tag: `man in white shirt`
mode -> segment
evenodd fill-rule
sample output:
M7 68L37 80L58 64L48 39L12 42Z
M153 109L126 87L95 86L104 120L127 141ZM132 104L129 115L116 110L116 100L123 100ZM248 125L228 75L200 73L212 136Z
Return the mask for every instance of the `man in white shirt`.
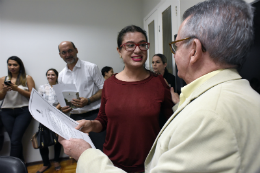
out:
M58 47L60 56L67 64L63 70L59 74L59 78L58 80L60 84L75 84L78 92L79 90L79 95L80 99L76 99L71 103L77 107L73 109L67 106L61 108L62 112L66 113L70 113L70 117L75 120L79 120L83 119L92 120L96 118L98 113L101 102L101 98L104 81L104 79L97 65L86 61L80 60L77 56L78 51L73 42L67 41L62 41ZM103 145L105 138L105 131L100 133L90 133L89 135L93 142L96 147L101 150L103 149Z

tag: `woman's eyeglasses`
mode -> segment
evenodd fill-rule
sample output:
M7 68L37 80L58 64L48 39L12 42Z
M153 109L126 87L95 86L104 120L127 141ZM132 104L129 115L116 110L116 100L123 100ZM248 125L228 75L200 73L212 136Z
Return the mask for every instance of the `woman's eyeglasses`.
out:
M150 43L145 42L137 43L138 44L134 43L130 42L132 43L127 42L129 43L125 43L120 46L120 47L124 47L125 49L125 50L129 51L133 51L137 48L135 47L138 46L140 50L145 51L149 49Z

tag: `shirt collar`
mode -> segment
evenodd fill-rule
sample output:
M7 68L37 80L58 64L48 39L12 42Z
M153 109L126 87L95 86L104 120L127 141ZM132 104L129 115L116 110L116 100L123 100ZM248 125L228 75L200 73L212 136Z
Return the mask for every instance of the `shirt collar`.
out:
M76 68L80 68L81 66L81 61L78 57L78 60L76 64L73 69L74 70ZM66 71L66 72L70 71L68 68L67 63L65 67Z
M209 79L217 74L223 70L224 69L220 69L215 71L214 71L206 74L195 80L189 84L185 86L181 89L180 100L178 107L180 107L181 104L184 103L185 100L190 96L192 92L196 90L199 86Z

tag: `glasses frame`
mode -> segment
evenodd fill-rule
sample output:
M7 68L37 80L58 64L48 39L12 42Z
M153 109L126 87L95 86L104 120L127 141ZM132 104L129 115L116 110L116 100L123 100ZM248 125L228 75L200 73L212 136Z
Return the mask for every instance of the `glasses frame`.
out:
M150 43L146 42L136 43L131 42L127 42L123 44L119 47L124 47L126 51L127 51L131 52L135 50L137 46L138 46L141 51L147 51L150 47ZM127 50L125 46L127 44L129 44L130 43L135 45L135 48L132 50ZM140 47L140 44L145 44L143 43L147 43L148 47L146 50L142 50Z
M174 41L170 43L169 44L170 48L172 53L175 54L176 53L175 49L174 51L172 45L177 43L178 42L187 40L197 38L195 37L188 37L186 38ZM202 47L202 51L205 52L206 52L206 48L204 47L202 43L201 42Z
M62 51L61 53L62 55L66 55L67 53L70 54L75 51L72 49L67 50L69 51Z

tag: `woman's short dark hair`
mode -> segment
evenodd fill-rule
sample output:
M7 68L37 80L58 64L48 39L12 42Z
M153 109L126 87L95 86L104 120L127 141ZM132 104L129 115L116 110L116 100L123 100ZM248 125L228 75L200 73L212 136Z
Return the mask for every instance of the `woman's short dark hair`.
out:
M148 41L146 31L139 27L134 25L130 25L125 27L119 32L117 39L117 44L119 49L121 49L120 45L121 47L123 40L123 39L126 33L131 32L138 32L142 33L145 37L146 41Z
M53 68L51 68L47 70L46 75L47 77L47 73L50 71L53 71L56 75L57 76L56 83L58 83L58 76L59 74L57 70Z
M165 55L161 54L156 54L152 57L156 56L160 57L160 58L163 63L163 64L167 63L167 59Z
M152 57L156 56L160 57L160 58L163 63L163 64L167 63L167 59L165 55L161 54L156 54ZM165 71L168 72L168 70L165 66Z
M105 77L105 73L108 73L112 68L113 67L106 66L102 68L101 72L103 76L104 77Z
M18 63L20 68L19 69L19 73L16 81L16 85L21 85L26 86L27 81L26 78L26 74L23 62L22 61L19 57L15 56L12 56L8 58L7 61L7 65L9 60L13 60L17 62ZM8 76L10 80L12 78L12 74L8 69Z

